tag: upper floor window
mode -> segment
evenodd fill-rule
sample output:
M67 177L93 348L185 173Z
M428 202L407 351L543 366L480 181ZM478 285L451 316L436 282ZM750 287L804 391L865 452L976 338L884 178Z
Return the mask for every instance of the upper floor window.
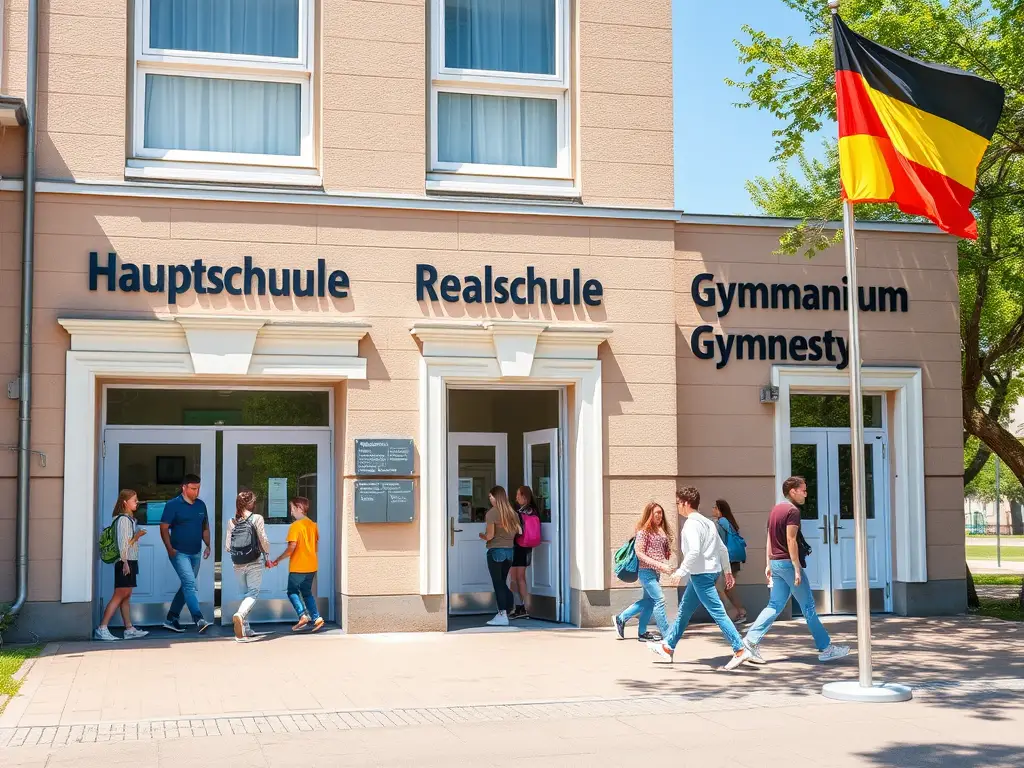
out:
M139 0L136 4L133 154L128 163L128 175L198 180L273 181L288 183L316 183L312 130L312 0Z
M431 118L431 173L427 186L435 189L500 191L557 194L559 190L571 190L568 0L433 0Z

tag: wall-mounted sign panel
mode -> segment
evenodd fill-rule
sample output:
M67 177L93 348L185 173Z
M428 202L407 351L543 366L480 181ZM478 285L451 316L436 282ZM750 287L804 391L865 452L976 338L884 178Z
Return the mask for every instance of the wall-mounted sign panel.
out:
M354 485L355 495L355 523L381 523L390 522L409 523L414 519L414 482L410 480L357 480Z
M414 473L414 456L413 439L356 439L355 444L355 474L362 476L408 476Z

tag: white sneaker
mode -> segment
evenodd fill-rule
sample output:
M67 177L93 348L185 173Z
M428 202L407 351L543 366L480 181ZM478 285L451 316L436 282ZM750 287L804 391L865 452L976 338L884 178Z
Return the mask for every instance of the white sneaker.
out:
M662 641L652 641L647 643L647 648L658 657L671 663L673 660L674 654L674 650L670 648Z
M117 641L120 639L111 633L107 627L98 627L94 632L94 639L104 641Z
M731 659L724 665L724 668L727 672L733 670L752 658L752 655L749 649L744 644L740 650L736 651Z
M124 631L123 636L125 640L144 638L150 632L133 627Z
M764 665L768 663L766 661L761 655L757 646L750 645L745 639L743 644L750 654L746 661L748 663L756 665Z
M849 647L840 645L830 644L828 648L821 652L818 657L819 661L826 662L843 658L849 655L850 651Z
M499 611L494 618L487 622L487 625L492 626L509 626L509 620L506 611Z

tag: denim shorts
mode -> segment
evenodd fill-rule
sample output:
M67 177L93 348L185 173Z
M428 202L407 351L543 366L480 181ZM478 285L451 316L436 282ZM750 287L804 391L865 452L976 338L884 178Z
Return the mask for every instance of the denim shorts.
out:
M487 557L497 563L508 561L512 561L514 557L514 548L492 548L487 550Z

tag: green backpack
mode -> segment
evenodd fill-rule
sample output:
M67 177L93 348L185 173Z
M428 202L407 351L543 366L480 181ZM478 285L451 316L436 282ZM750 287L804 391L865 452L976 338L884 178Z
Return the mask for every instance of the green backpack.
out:
M638 577L639 563L635 551L635 537L630 539L616 551L613 561L613 570L617 578L621 581L627 583L632 583L637 581Z
M116 526L119 518L124 517L124 515L115 515L109 526L105 527L101 532L98 545L100 559L107 564L112 564L121 558L117 540Z

